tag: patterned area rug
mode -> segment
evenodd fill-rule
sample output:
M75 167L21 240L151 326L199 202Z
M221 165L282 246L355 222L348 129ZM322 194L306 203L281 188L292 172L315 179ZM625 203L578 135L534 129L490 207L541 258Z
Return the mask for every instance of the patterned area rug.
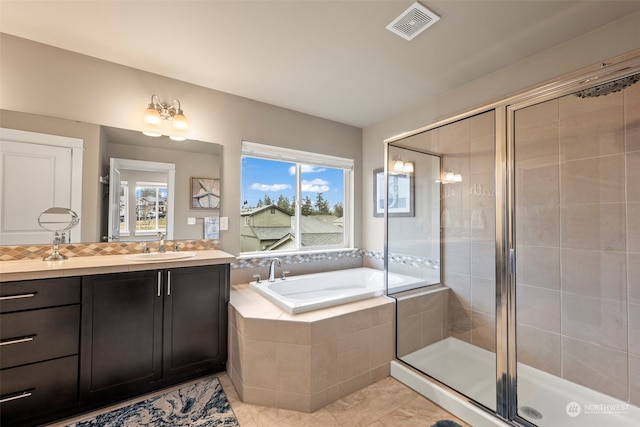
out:
M182 388L132 404L128 406L98 415L93 418L71 424L67 427L87 427L91 426L110 427L140 427L144 426L155 427L193 426L220 427L240 427L217 377L187 386Z
M450 420L441 420L439 421L438 421L430 427L463 427L459 424Z

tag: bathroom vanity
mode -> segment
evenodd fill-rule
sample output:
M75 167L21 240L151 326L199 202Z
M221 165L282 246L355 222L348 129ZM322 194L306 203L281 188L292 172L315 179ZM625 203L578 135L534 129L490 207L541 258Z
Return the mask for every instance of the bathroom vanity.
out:
M3 426L18 425L36 425L103 406L207 374L224 371L227 358L227 304L229 300L229 264L234 257L221 251L199 251L196 257L180 260L152 261L133 261L122 255L76 258L58 262L28 261L0 262L0 422Z

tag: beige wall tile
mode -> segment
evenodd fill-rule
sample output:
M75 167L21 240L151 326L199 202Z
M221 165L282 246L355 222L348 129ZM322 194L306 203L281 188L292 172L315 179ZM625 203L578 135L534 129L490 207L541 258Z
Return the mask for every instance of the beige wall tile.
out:
M640 305L640 253L628 253L628 291L629 301Z
M338 384L329 388L316 393L312 394L310 401L311 410L314 411L324 407L332 402L333 402L341 397L338 393Z
M626 150L627 152L640 151L640 86L636 84L624 90L624 100L625 106L624 110L625 116L625 134Z
M630 403L637 406L640 406L640 355L630 354L629 357L630 368L629 366L630 374L629 382L630 384Z
M477 346L494 353L496 352L495 321L495 316L487 315L473 311L472 314L472 322L471 343Z
M640 202L631 202L627 204L627 239L628 251L631 252L640 253Z
M443 339L447 336L448 332L447 327L447 323L448 309L444 304L440 308L424 312L422 318L422 335L421 339L422 347L427 346Z
M599 157L560 163L561 177L561 195L560 200L561 204L611 203L623 203L625 199L625 158L623 154Z
M524 364L557 376L561 376L562 372L561 347L561 334L550 332L528 326L518 323L517 328L517 357L519 362Z
M517 263L517 283L521 284L551 289L560 289L560 251L558 247L531 246L518 244L516 261Z
M496 299L495 291L496 285L494 280L487 279L476 277L471 277L472 291L471 289L472 297L472 309L473 311L491 315L495 315Z
M311 372L311 384L310 393L314 394L332 387L336 386L338 382L338 367L336 362L338 358L337 340L332 340L316 344L311 347L311 358L310 362Z
M609 204L567 205L562 207L562 242L564 247L578 249L599 249L611 251L626 251L626 220L624 204Z
M443 273L445 277L450 274L457 274L470 275L471 244L469 240L463 241L455 241L444 238L444 248L441 262ZM445 229L445 237L447 233Z
M443 282L444 285L450 288L449 297L449 305L467 309L471 309L472 300L471 299L471 279L470 275L464 275L452 273L446 275Z
M552 206L560 204L560 195L559 164L528 164L531 162L519 162L516 166L515 185L516 183L516 196L515 200L517 206L531 206L550 205Z
M467 342L471 342L471 331L472 327L471 320L471 312L472 311L456 307L450 307L449 314L449 319L450 335Z
M563 293L562 304L562 331L563 335L623 351L627 351L627 308L625 302L589 297L577 294Z
M516 209L516 233L519 244L535 246L559 246L560 224L560 211L559 206L545 205L539 206L523 206Z
M366 387L372 383L371 376L371 371L368 371L350 378L344 381L338 382L338 391L337 395L341 398L355 392L360 390Z
M290 344L311 345L311 322L290 321L278 320L274 322L276 327L277 342Z
M310 326L311 336L311 341L314 345L325 341L334 340L337 338L339 328L341 327L341 322L339 316L329 318L319 321L312 322Z
M277 343L276 380L276 389L279 391L285 391L293 393L306 394L310 395L311 368L310 364L311 358L311 347L307 345L300 345Z
M371 332L370 336L371 342L371 356L369 364L369 368L370 370L381 365L390 363L390 362L394 356L394 337L393 328L391 323L388 323L371 328Z
M245 339L254 340L276 342L276 329L277 321L269 319L260 319L248 318L244 320L244 331L243 335Z
M307 412L311 411L310 399L310 395L306 394L300 394L288 392L287 391L277 390L275 394L276 394L276 406L279 408L292 410L296 411Z
M628 332L629 340L629 350L630 352L640 356L640 304L628 303L629 317L629 328Z
M476 277L495 280L495 241L491 243L472 242L471 250L471 275Z
M272 407L275 407L277 403L276 394L274 390L270 389L264 389L244 386L243 391L242 398L244 402L256 405L260 405Z
M370 328L372 323L372 315L371 310L362 310L358 311L345 314L339 317L340 324L337 330L337 338L360 331L365 330Z
M560 333L561 329L561 295L560 291L523 285L517 285L516 292L516 310L518 323L552 332Z
M397 323L397 354L401 357L411 353L423 347L422 337L423 319L422 313L417 313L407 316L399 309Z
M563 368L564 378L571 381L599 391L622 400L626 401L628 397L628 387L629 383L627 357L627 353L599 345L564 337L563 342Z
M369 371L370 367L371 353L371 329L366 329L355 333L339 338L337 342L337 347L338 357L336 361L338 368L338 381L344 381Z
M563 291L599 298L613 299L621 301L627 300L626 253L622 252L612 252L597 250L563 249L562 254L562 265Z
M560 132L561 156L564 160L572 160L619 153L624 152L624 146L622 93L620 92L603 97L584 99L569 95L559 99Z
M275 390L276 388L276 370L272 368L275 366L277 353L276 348L276 343L263 341L245 340L245 354L242 360L242 377L243 383L246 387L250 387Z
M395 309L394 304L385 304L380 306L373 309L371 314L372 316L372 327L387 323L393 323L395 314Z

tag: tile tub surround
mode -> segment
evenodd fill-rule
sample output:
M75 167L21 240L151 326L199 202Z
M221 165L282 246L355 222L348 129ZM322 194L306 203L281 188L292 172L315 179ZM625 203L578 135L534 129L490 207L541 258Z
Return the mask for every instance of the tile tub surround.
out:
M242 401L246 403L305 412L313 412L336 400L389 376L389 368L393 355L393 336L394 304L390 298L378 297L297 315L290 315L251 290L247 284L232 286L229 313L229 355L227 372Z

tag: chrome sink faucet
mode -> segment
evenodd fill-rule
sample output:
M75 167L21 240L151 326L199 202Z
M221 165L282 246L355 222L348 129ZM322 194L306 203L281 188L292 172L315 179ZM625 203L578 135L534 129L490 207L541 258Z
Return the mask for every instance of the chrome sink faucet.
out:
M158 232L157 235L159 243L158 253L162 253L166 252L164 239L165 237L164 233Z
M275 280L275 266L281 266L281 261L279 258L275 258L271 260L269 268L269 276L268 281L270 282L274 282Z

